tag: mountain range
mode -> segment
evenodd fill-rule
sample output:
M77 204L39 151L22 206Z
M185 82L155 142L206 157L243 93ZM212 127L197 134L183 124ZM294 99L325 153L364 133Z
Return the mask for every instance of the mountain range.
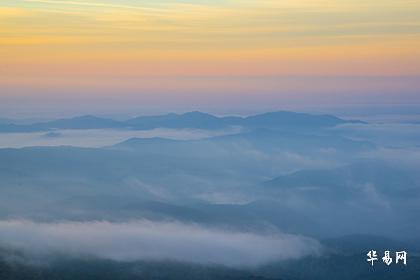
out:
M330 127L347 123L363 123L360 121L346 120L330 115L315 115L311 114L281 111L265 113L246 117L231 116L225 117L219 117L209 114L195 111L182 114L169 113L169 114L153 116L141 116L122 121L88 115L71 118L60 119L46 122L39 122L31 124L19 124L11 120L5 120L0 123L0 132L23 132L46 131L57 129L121 129L144 130L159 128L184 129L222 129L234 126L239 126L248 128L293 129L299 128L304 129L316 129Z

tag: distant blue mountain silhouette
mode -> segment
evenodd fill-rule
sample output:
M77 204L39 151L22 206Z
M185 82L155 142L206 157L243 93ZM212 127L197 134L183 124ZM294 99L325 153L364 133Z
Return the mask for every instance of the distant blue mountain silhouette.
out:
M22 125L7 123L0 124L0 132L20 132L43 131L58 129L94 129L117 128L122 128L138 130L145 130L157 128L168 128L181 129L185 128L196 129L221 129L233 126L240 126L250 128L259 128L282 129L298 128L315 129L330 127L346 123L363 123L359 121L346 120L330 115L319 115L282 111L272 112L246 117L236 117L232 116L226 117L219 117L209 114L195 111L182 114L178 114L172 113L163 115L151 116L141 116L124 121L118 121L106 118L102 118L89 115L81 116L72 118L60 119L48 122L36 123L28 125Z

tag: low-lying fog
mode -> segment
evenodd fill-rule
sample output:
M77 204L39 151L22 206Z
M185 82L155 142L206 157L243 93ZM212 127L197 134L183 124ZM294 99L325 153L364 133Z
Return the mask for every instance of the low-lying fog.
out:
M131 138L149 138L158 137L179 140L195 140L224 135L234 134L240 132L240 127L235 127L230 129L218 130L184 129L174 129L158 128L150 130L107 129L67 129L63 130L59 129L48 132L36 132L0 133L0 148L18 148L36 146L66 146L89 147L100 147L113 145Z

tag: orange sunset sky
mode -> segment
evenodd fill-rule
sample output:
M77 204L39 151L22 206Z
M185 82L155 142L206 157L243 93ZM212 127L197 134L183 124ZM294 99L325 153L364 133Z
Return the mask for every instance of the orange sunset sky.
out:
M420 98L420 23L420 1L394 0L316 0L291 1L250 0L178 1L91 0L83 1L49 0L1 0L0 8L0 109L4 114L25 115L44 112L72 114L93 109L99 112L124 111L180 111L194 109L238 113L275 108L369 104L420 104Z

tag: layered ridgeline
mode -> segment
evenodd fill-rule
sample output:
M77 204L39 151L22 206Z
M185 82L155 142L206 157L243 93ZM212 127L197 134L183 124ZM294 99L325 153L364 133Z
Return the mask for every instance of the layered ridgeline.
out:
M145 130L157 128L173 128L178 129L183 128L206 129L221 129L233 126L238 126L252 128L273 128L278 129L302 127L303 128L321 128L330 127L346 123L357 123L361 121L350 121L341 119L331 115L311 115L309 114L280 111L245 117L217 117L210 114L199 112L190 112L182 114L178 114L172 113L164 115L154 116L141 116L124 121L120 121L88 115L77 117L30 124L18 124L18 122L10 119L2 119L0 122L0 132L24 132L45 131L57 129L90 129L121 128L139 130Z
M11 279L59 279L229 279L418 279L419 226L420 200L418 134L404 130L397 134L380 126L380 134L373 125L355 121L347 121L331 116L278 112L243 118L237 117L221 118L201 113L173 114L155 117L142 117L123 122L93 117L83 117L29 125L15 124L15 127L46 131L41 137L60 138L60 130L79 130L83 132L122 129L133 133L160 127L182 132L185 128L212 131L232 126L243 127L232 134L182 140L159 137L141 138L128 135L125 140L97 148L83 148L76 145L0 149L0 279ZM366 251L375 250L380 254L387 250L408 250L409 266L386 266L380 261L374 269L366 261ZM393 146L383 144L390 134L394 135Z

